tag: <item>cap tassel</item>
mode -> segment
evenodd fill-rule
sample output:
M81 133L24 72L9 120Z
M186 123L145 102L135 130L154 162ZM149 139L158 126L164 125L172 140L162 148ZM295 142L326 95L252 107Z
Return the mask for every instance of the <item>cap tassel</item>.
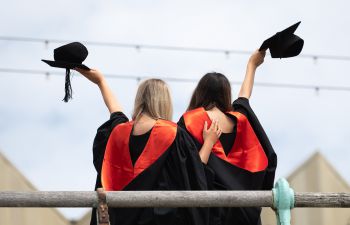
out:
M71 100L72 98L72 89L70 79L70 69L66 69L65 84L65 96L63 100L64 102L68 102L70 98Z

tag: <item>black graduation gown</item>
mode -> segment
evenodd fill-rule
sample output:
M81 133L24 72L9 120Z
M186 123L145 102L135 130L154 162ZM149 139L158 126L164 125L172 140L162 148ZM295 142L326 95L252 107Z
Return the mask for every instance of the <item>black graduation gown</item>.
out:
M233 102L234 111L241 113L246 116L267 157L268 163L267 167L265 170L253 173L233 165L228 162L223 160L213 153L210 156L206 167L206 172L208 187L211 190L269 190L273 187L276 165L277 167L277 157L268 138L257 117L250 106L248 98L239 98ZM226 208L216 209L212 208L210 212L210 224L217 225L221 224L228 225L253 225L260 224L260 216L261 208L255 207L250 208ZM192 137L199 150L202 144L187 130L183 115L179 120L178 125L186 130Z
M268 137L263 128L256 115L252 109L247 98L241 97L234 101L232 105L235 111L240 112L245 115L246 115L249 121L263 148L268 159L268 166L265 171L265 174L263 182L261 186L261 190L270 190L273 188L275 176L275 173L277 165L277 156L270 142Z
M175 139L168 149L151 165L141 173L123 188L124 191L133 190L206 190L207 186L204 169L195 146L188 134L178 126L177 128ZM109 208L110 221L112 225L204 225L208 225L208 209L202 208ZM112 131L117 125L127 122L128 118L121 112L117 112L112 114L110 119L98 128L93 147L93 155L94 163L97 173L96 188L101 187L101 172L103 160L108 139ZM91 224L96 224L96 209L93 209L92 215Z

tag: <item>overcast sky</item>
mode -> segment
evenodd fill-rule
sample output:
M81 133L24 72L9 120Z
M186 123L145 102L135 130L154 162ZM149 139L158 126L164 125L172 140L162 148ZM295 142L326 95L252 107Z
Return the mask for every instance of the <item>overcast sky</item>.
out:
M316 54L350 56L349 2L344 0L300 0L288 1L272 0L260 1L256 0L246 1L223 0L177 1L160 0L128 1L71 1L67 0L55 1L34 0L30 1L11 0L3 2L0 11L0 36L11 36L84 41L118 42L122 43L231 49L253 51L268 37L294 23L302 21L296 33L306 41L302 54ZM64 70L54 69L43 63L40 59L53 59L53 49L62 44L50 43L46 46L42 43L0 41L0 68L32 69L60 72L62 76L45 76L41 74L0 73L0 151L40 190L93 190L96 175L92 163L92 143L97 127L110 117L97 88L76 73L72 80L74 99L67 104L61 101L64 95ZM317 150L323 154L346 180L350 183L350 154L348 143L350 136L350 91L308 90L255 86L251 100L251 104L267 132L278 156L277 177L286 177L297 167ZM233 81L242 81L249 55L227 55L219 53L192 52L106 47L87 45L90 54L84 64L107 73L199 79L207 72L213 71L222 72ZM267 56L265 62L257 71L256 82L264 82L311 85L350 86L349 61L304 58L272 59ZM114 92L123 105L126 114L130 115L137 86L137 80L108 79ZM175 110L175 122L186 108L195 83L168 82L172 92ZM66 209L63 213L70 218L78 218L86 211ZM239 86L233 84L233 96L237 97Z

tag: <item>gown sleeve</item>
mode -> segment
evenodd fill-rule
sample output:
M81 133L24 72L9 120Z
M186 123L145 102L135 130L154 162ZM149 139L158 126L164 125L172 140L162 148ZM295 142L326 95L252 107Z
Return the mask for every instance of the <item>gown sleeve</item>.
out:
M93 163L98 174L99 173L100 173L102 166L103 159L106 146L110 135L113 128L122 123L128 122L128 119L123 112L115 112L110 115L110 119L101 125L97 130L97 131L93 144Z
M207 190L207 183L204 169L196 147L191 138L184 130L178 127L177 135L175 141L171 146L167 157L161 170L157 184L157 190ZM207 225L209 221L209 208L193 208L154 208L153 211L155 220L153 224L162 225L162 224L173 225Z
M268 167L266 170L266 174L264 178L263 185L263 189L267 190L271 190L273 187L275 175L275 171L277 166L277 156L270 142L268 137L254 112L251 107L248 98L240 97L234 101L232 105L235 111L237 111L243 114L247 117L257 136L263 148L268 159Z
M215 176L215 172L207 165L203 163L202 163L205 173L208 190L215 190L214 185ZM190 133L187 131L185 123L184 118L182 115L181 117L177 123L180 128L181 128L187 133L189 137L194 143L198 153L202 146L197 140L196 140L192 137ZM212 154L211 152L210 154Z
M110 115L110 119L101 125L97 130L96 136L95 136L93 144L93 163L95 168L97 172L96 182L95 186L95 190L100 187L102 187L101 180L101 172L104 155L106 146L110 135L113 129L113 128L122 123L128 122L128 119L123 112L115 112ZM97 225L97 223L96 208L93 208L90 223L90 225Z
M170 153L171 154L169 160L167 160L168 168L166 171L177 172L171 175L177 180L179 180L173 184L180 190L207 190L207 184L203 167L203 165L199 156L197 148L191 137L180 127L178 127L177 136L174 145L171 147L174 148ZM176 170L169 170L172 168L176 168Z

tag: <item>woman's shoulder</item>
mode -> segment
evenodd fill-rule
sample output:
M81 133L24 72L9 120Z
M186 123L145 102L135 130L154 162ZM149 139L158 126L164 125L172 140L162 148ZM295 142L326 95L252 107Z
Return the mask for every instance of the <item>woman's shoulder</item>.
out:
M194 109L188 110L181 116L185 117L189 115L198 114L204 113L205 111L206 110L202 107L199 107Z
M250 105L249 100L248 98L244 97L238 97L232 104L233 107L241 105L245 106L249 106Z
M232 107L234 112L239 112L247 116L250 114L252 114L253 111L250 105L249 99L244 97L239 97L232 103Z
M115 111L117 112L112 112L110 115L110 120L119 120L127 122L130 120L128 118L123 112L119 111Z
M173 127L177 127L177 124L174 122L169 120L159 119L158 122L158 124L162 124L164 126Z
M186 126L191 124L192 125L196 125L204 123L204 121L208 120L209 118L207 111L202 107L198 107L200 108L193 109L188 111L184 113L180 119L180 121L182 120Z
M114 130L114 128L121 124L123 124L130 121L129 120L128 117L122 112L113 112L112 114L111 112L110 118L97 128L97 132L95 138L95 142L98 140L103 140L109 137L110 133Z

